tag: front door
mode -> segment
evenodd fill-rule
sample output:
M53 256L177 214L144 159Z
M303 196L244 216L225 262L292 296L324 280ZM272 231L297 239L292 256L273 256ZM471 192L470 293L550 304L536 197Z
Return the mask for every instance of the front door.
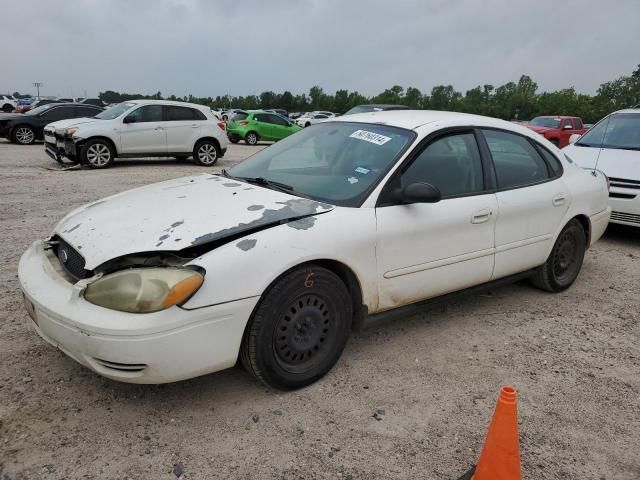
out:
M152 154L163 154L167 152L166 135L162 120L162 105L146 105L138 108L127 115L123 121L120 128L120 153L127 155Z
M457 131L433 140L391 179L382 194L376 210L377 222L377 249L379 296L379 308L383 310L430 298L489 281L492 275L494 259L494 231L497 214L496 194L487 192L483 167L475 135L472 131ZM435 203L398 204L389 198L392 191L420 181L439 187L443 199Z

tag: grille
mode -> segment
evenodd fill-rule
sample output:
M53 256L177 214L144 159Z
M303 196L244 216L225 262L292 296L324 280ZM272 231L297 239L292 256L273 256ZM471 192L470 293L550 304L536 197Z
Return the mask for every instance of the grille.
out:
M58 239L58 246L57 244L56 254L62 268L76 280L87 278L92 276L92 272L88 270L85 270L85 259L72 247L62 239Z
M144 370L147 366L146 364L129 364L114 362L98 358L94 358L95 362L107 369L114 370L121 372L140 372Z
M637 196L633 194L620 193L614 192L610 192L609 195L610 198L627 199L633 199Z
M636 180L625 179L615 178L610 177L609 179L611 187L616 187L634 189L640 189L640 181Z
M620 221L640 225L640 215L636 214L632 214L619 212L611 212L611 221Z

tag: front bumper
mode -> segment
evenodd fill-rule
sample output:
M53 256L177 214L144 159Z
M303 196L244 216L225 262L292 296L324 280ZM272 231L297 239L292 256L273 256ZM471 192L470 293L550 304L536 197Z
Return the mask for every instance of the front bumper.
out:
M609 201L612 210L611 219L611 223L640 227L640 189L628 189L614 188L612 185ZM617 195L626 198L617 198L611 195Z
M25 307L32 318L31 325L42 338L88 368L108 378L131 383L165 383L187 379L231 367L236 363L244 328L258 299L255 297L192 310L176 307L150 314L134 314L116 311L94 305L84 300L82 293L85 287L82 281L72 285L59 271L41 241L36 241L23 255L19 264L19 282L25 298Z
M63 157L66 157L75 162L77 158L77 149L75 144L71 138L64 137L58 134L45 130L44 135L44 139L45 153L53 159L61 163Z

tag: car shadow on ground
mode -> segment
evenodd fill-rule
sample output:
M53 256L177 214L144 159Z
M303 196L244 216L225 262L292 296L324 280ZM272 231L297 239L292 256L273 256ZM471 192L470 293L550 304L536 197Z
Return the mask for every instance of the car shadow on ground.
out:
M640 246L640 227L635 227L617 224L609 224L603 236L609 241L611 241L621 247L636 247Z

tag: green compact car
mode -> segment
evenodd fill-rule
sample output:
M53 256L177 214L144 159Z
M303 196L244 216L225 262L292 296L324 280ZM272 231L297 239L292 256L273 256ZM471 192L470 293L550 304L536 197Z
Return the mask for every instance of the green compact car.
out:
M243 138L248 145L255 145L259 140L268 141L278 141L302 129L294 123L283 117L277 114L260 110L254 111L237 111L227 125L227 133L229 140L233 143L237 143Z

